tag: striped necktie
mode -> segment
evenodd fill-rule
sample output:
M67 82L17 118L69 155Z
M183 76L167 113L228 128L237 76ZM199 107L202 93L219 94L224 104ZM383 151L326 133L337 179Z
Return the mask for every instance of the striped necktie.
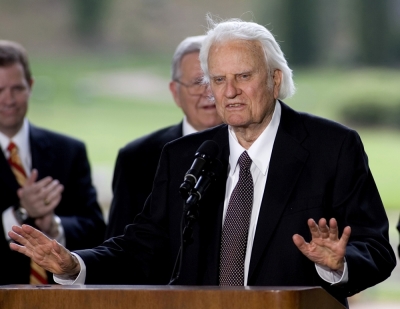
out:
M26 180L27 176L22 164L21 160L19 156L18 149L14 142L10 142L7 148L7 151L8 149L10 155L8 159L8 162L11 168L11 169L15 176L17 181L20 185L21 186L23 186Z
M19 154L18 147L11 141L7 148L10 155L8 159L8 162L11 168L11 169L15 176L17 181L22 187L27 178L27 176L22 164ZM31 260L30 265L30 284L38 285L39 284L46 284L48 283L46 271Z

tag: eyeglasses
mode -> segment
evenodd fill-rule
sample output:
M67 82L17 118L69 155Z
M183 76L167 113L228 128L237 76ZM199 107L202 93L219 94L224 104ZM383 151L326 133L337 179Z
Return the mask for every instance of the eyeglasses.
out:
M183 82L179 80L175 80L175 82L176 82L187 88L188 92L192 95L202 95L205 91L207 87L207 85L203 83L199 80L194 82L195 83L189 84L183 83Z

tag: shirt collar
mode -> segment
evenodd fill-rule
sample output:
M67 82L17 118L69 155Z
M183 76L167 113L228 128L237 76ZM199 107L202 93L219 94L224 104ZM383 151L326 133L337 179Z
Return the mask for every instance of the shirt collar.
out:
M182 130L183 136L187 136L186 135L198 132L187 120L187 119L186 115L183 120Z
M1 132L0 133L0 145L2 150L4 154L8 157L7 148L10 142L11 141L12 141L17 145L20 154L25 154L30 153L29 136L29 123L26 117L21 128L11 139Z
M249 156L260 171L266 176L270 160L265 160L265 158L271 156L273 146L279 125L281 116L281 105L277 99L275 106L274 112L272 118L270 122L266 128L251 146L247 151ZM237 163L240 156L246 149L242 147L239 143L235 134L232 127L228 125L229 131L229 144L230 150L229 163L230 169L229 174L233 175L237 166Z

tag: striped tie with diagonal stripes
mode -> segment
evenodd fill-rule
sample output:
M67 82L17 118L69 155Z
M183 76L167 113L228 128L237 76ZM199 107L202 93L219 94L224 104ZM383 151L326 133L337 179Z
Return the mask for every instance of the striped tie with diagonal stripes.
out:
M14 142L10 142L7 148L7 151L8 149L10 155L8 159L8 162L11 168L11 169L15 176L17 181L22 187L25 182L27 177L27 176L22 164L21 160L19 156L18 149Z
M10 142L7 148L10 155L8 159L8 162L11 168L11 169L15 176L17 181L21 186L25 183L27 176L22 164L18 151L18 147L16 146L14 142ZM30 283L35 285L40 284L46 284L48 283L46 271L31 260L30 265L31 268L30 273Z

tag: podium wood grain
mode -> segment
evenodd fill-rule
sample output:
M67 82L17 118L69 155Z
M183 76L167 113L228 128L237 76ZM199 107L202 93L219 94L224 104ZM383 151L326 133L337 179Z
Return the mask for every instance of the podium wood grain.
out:
M224 308L229 309L243 308L250 309L308 309L312 308L325 309L341 309L346 308L320 287L225 287L183 286L110 286L102 285L68 286L51 285L47 286L15 285L0 286L0 309L111 309L127 309L131 308L140 309L214 309Z

